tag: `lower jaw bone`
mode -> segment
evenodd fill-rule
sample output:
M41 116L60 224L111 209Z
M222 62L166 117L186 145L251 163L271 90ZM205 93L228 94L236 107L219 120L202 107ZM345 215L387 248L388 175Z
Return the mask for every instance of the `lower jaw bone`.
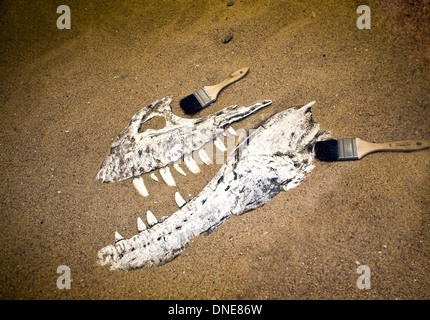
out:
M103 248L98 252L99 264L104 265L110 265L112 269L130 270L157 266L162 265L176 258L188 245L191 239L205 232L210 232L216 228L232 215L239 215L254 209L264 204L283 190L288 190L297 186L313 168L312 161L314 157L313 146L317 140L329 138L329 133L320 130L319 125L313 121L311 111L311 104L298 108L291 108L277 114L272 117L257 129L230 154L226 162L201 193L164 221L158 223L147 229L140 228L141 232L129 239L121 240L114 244Z

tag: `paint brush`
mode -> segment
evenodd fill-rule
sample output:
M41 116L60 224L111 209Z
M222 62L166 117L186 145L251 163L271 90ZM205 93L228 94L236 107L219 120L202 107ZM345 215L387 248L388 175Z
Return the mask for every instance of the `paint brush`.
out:
M242 68L232 73L223 81L215 85L211 86L205 86L192 94L184 98L180 101L180 105L183 110L186 114L192 115L197 113L208 106L215 102L220 91L229 85L244 77L248 73L249 68Z
M347 139L319 141L315 143L315 157L322 161L339 161L358 160L371 153L383 151L412 151L424 149L430 147L430 140L407 140L384 143L371 143L358 138L345 138Z

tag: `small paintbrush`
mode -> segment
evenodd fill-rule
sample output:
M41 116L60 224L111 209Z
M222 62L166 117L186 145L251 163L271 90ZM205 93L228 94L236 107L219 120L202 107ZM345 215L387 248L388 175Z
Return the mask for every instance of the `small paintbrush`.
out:
M211 104L216 100L219 93L222 89L245 76L250 68L242 68L232 73L222 82L212 86L206 86L198 90L192 94L184 98L180 101L180 105L183 110L186 114L192 115L197 113Z
M315 157L322 161L339 161L358 160L371 153L382 151L411 151L424 149L430 147L430 140L407 140L384 143L375 143L367 142L358 138L345 138L347 139L319 141L315 143Z

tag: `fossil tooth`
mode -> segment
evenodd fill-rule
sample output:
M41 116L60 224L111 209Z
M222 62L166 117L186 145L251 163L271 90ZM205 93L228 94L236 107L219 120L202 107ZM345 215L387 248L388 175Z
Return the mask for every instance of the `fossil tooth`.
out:
M176 186L176 184L172 175L171 174L169 167L162 167L164 168L160 168L159 171L162 178L165 183L170 186Z
M137 225L138 231L139 233L147 229L146 225L145 224L139 216L137 219Z
M238 129L237 134L237 140L239 145L242 141L244 141L248 136L248 134L246 130L242 129Z
M226 128L228 129L227 130L231 135L236 136L237 136L237 134L235 130L230 126Z
M162 216L159 220L158 222L160 223L166 220L169 216Z
M186 204L186 202L183 198L179 193L180 192L176 192L175 195L175 201L179 208L180 208Z
M216 139L215 137L214 143L215 147L221 151L223 152L227 151L227 150L224 144L218 136Z
M304 106L304 108L309 108L313 106L316 102L317 101L313 101L309 103Z
M178 163L174 163L174 165L173 165L177 172L184 176L186 176L186 174L183 170L179 165Z
M156 177L155 173L150 173L150 175L149 176L154 180L158 182L159 181L157 175Z
M115 232L115 243L119 242L120 241L124 240L124 237L122 236L117 232Z
M147 220L148 224L150 227L154 225L158 222L156 218L152 212L148 210L147 213Z
M204 149L200 149L198 152L199 157L203 162L204 163L207 165L211 164L212 162L208 155Z
M142 177L138 177L133 179L133 184L136 189L142 196L146 197L148 196L148 192L144 184L143 178Z
M194 159L193 159L191 154L184 156L184 162L187 167L192 173L196 174L200 172L198 165Z

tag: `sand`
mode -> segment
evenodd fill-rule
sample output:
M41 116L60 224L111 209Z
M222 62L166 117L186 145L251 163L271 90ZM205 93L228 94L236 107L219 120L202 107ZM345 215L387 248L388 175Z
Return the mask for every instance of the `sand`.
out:
M329 163L315 162L315 168L298 188L280 194L263 207L228 220L210 235L195 237L186 251L175 260L160 267L129 272L113 271L96 264L98 250L114 241L114 231L131 238L137 232L136 219L150 209L158 218L175 212L174 191L196 196L217 171L220 165L205 166L200 175L183 177L173 172L178 189L147 179L148 198L138 195L130 181L101 185L94 179L112 141L139 109L168 94L173 95L173 113L185 117L177 102L204 85L215 84L237 68L249 67L251 72L245 78L223 91L215 104L200 113L204 116L230 105L249 105L261 99L273 99L272 106L233 126L237 128L252 128L278 111L315 100L314 119L335 138L356 137L377 142L430 138L430 22L429 1L368 1L371 12L371 29L359 30L356 25L358 1L236 1L232 7L225 1L67 1L71 12L71 30L56 28L58 2L51 1L1 1L0 95L1 107L0 136L0 212L1 226L0 298L8 299L430 299L430 204L429 200L430 150L407 153L378 153L355 162ZM67 265L71 272L71 289L59 289L57 267ZM371 273L371 289L359 289L357 267L367 265Z

